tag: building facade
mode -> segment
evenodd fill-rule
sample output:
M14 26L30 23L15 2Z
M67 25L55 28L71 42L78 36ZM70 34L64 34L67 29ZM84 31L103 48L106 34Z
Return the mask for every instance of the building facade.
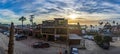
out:
M67 41L68 35L68 20L67 20L63 18L54 18L54 20L46 20L42 22L42 28L41 26L42 31L41 29L42 33L43 39L47 41Z

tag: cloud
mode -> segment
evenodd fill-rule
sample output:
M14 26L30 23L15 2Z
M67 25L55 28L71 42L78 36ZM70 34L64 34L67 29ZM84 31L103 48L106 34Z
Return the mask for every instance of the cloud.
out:
M5 9L0 9L0 15L5 16L3 17L16 18L23 15L23 16L27 16L31 15L31 14L35 15L36 19L34 20L38 22L38 18L39 20L42 19L40 20L50 19L56 17L63 17L68 18L69 15L75 14L79 17L77 18L85 18L85 20L87 20L91 22L94 22L92 21L97 22L99 20L103 20L110 19L119 18L120 16L120 4L115 2L120 2L118 1L114 1L104 0L106 1L102 0L14 0L16 1L10 0L13 4L13 5L17 4L21 4L17 6L21 6L19 7L15 7L17 8L13 7L9 8ZM15 12L14 10L19 10ZM3 0L6 2L9 2L7 1ZM13 10L12 12L11 9ZM11 8L15 8L13 9ZM28 18L30 17L26 17ZM17 15L18 14L20 15ZM91 20L88 20L89 19Z
M20 17L12 11L7 9L0 9L0 15L4 17L11 18L15 18Z
M69 12L76 11L76 12L80 12L95 13L118 13L119 15L120 11L119 10L120 8L118 4L114 4L107 2L102 1L100 2L99 0L95 1L91 0L53 0L55 1L51 0L35 0L35 1L31 3L33 4L29 4L22 7L25 7L23 9L28 12L33 12L34 13L38 12L40 14L45 14L49 13L47 14L58 11L59 12L63 12L69 9L72 9L72 11L71 10L67 12Z

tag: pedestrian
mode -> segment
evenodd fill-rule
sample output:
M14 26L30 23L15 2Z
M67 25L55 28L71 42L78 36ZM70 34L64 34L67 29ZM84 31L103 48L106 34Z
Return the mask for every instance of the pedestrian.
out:
M65 54L68 54L68 52L69 51L65 50Z

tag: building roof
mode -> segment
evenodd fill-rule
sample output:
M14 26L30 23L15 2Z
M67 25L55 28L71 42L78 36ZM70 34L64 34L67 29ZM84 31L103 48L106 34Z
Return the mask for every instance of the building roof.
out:
M82 39L79 35L75 34L69 34L69 39Z

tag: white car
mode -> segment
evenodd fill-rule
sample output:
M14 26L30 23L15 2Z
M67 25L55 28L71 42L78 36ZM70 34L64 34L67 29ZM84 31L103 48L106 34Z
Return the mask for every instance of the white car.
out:
M94 40L94 37L91 35L86 35L82 37L85 39Z
M5 35L9 36L9 31L5 31L7 32L4 32L4 36Z
M78 51L78 49L76 48L71 48L71 54L79 54Z
M90 40L94 40L94 37L92 36L88 36L89 41Z
M87 38L90 36L86 35L82 37L85 39L89 39Z

